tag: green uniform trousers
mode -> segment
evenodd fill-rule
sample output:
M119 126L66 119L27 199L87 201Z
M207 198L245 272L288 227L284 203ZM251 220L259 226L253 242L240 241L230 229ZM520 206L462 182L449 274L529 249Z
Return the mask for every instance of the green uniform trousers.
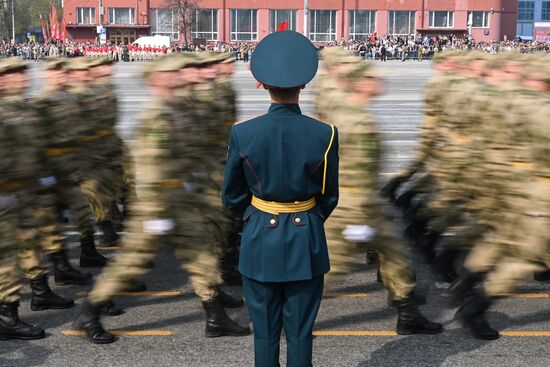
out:
M312 331L322 298L324 283L324 276L307 280L288 282L260 282L243 276L243 288L247 306L254 328L255 367L280 367L279 360L281 330L284 326L287 343L287 367L308 367L312 365Z

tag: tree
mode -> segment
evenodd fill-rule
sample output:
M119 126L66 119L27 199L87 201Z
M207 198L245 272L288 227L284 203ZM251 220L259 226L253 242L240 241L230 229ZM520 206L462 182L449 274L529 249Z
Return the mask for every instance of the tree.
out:
M27 32L40 31L41 27L40 14L46 19L47 19L51 9L51 5L55 4L59 13L61 9L61 0L0 0L0 39L8 40L12 38L12 2L14 3L15 17L15 27L16 37L18 36L25 35Z
M191 33L193 16L192 15L194 10L198 9L198 4L200 0L166 0L167 8L173 10L177 11L179 20L178 25L178 31L182 34L184 38L185 44L189 44L189 37Z

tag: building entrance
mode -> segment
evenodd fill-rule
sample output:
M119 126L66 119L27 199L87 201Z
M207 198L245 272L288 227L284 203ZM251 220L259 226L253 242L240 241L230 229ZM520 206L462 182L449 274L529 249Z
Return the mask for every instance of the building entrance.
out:
M136 31L132 29L111 29L109 32L109 37L111 42L115 44L125 44L127 45L133 43L136 39Z

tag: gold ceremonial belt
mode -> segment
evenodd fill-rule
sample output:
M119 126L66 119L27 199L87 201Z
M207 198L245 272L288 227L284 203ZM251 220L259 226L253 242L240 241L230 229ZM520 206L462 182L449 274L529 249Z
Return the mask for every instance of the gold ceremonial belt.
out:
M61 156L73 153L79 152L80 150L79 148L75 147L69 147L65 148L54 148L46 149L45 151L46 155L52 157Z
M92 142L104 137L113 135L115 131L111 128L107 128L105 129L99 130L95 135L89 136L85 136L81 137L81 141L86 142Z
M305 201L297 201L289 203L266 201L254 196L253 195L251 204L256 208L264 212L271 214L278 215L282 213L294 213L308 211L316 206L316 201L314 197L311 198Z

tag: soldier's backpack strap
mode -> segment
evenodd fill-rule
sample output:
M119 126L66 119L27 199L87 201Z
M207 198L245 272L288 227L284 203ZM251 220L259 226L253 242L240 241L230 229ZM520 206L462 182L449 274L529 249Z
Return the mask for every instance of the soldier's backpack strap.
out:
M331 136L330 141L324 156L324 167L323 180L322 185L321 192L324 196L325 193L326 185L326 181L328 162L328 155L333 143L334 138L335 134L335 127L332 125L330 125L331 129Z

